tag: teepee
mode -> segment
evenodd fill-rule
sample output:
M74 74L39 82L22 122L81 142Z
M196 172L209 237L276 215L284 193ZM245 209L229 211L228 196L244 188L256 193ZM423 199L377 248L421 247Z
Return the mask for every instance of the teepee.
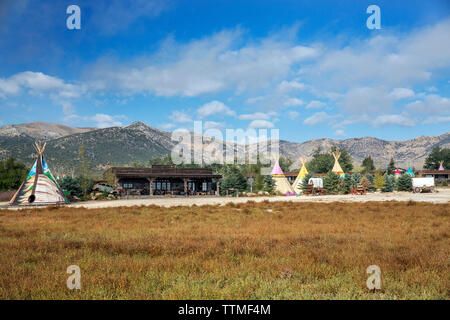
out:
M51 204L64 204L69 202L64 195L58 184L51 173L44 159L43 154L46 146L45 142L43 146L39 143L35 142L35 147L38 154L37 158L27 177L8 204L11 205L28 205Z
M443 161L439 161L440 167L439 165L438 171L444 171L445 170L443 166L443 162L445 161L441 160Z
M415 175L411 168L412 167L409 167L406 173L407 174L411 176L412 177L416 176Z
M291 195L295 194L294 190L289 182L286 178L280 166L279 167L279 162L277 159L271 173L271 175L275 182L275 192L287 195Z
M302 166L297 177L292 186L292 187L297 194L300 194L302 190L302 183L308 172L305 165L304 159L301 159L302 163Z
M398 178L402 175L401 174L398 168L397 168L395 172L395 178Z
M332 154L335 160L334 165L332 169L332 173L333 172L337 174L342 178L346 177L338 161L339 157L340 159L341 153L338 151L335 152L332 152Z

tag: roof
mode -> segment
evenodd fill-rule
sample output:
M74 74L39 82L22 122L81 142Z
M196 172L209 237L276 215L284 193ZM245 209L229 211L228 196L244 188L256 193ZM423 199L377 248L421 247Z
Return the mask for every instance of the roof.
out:
M121 177L134 178L158 178L162 177L171 178L181 178L185 177L206 178L217 178L219 179L223 177L217 174L213 174L212 169L204 168L177 168L176 166L160 165L155 165L148 168L119 167L114 167L110 168L115 176L119 178Z
M280 176L284 175L284 174L279 164L279 162L277 159L276 161L273 168L271 172L271 175L275 176L280 175Z

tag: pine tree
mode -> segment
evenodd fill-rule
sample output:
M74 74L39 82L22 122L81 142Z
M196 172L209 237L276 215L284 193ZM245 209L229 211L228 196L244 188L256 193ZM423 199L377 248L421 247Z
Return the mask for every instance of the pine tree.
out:
M375 175L374 182L374 184L373 182L375 188L380 190L384 189L385 185L386 184L385 179L383 175L380 174L382 173L377 172Z
M346 175L344 179L341 179L340 178L338 190L339 188L339 193L345 194L349 194L352 186L352 181L350 176L348 175Z
M355 187L361 183L362 176L361 175L359 172L356 172L351 175L351 186L354 187Z
M301 186L302 191L305 192L307 190L307 186L309 182L309 180L314 176L310 173L308 173L303 180Z
M397 190L400 191L412 191L412 178L411 176L407 174L404 174L398 178L397 185Z
M391 158L386 171L387 175L393 175L396 169L395 164L393 157L391 157Z
M372 184L369 179L365 176L364 175L361 179L361 180L360 184L364 186L367 189L365 190L369 190L371 188Z
M275 182L271 175L266 175L264 179L264 191L271 193L273 193L275 188Z
M340 179L338 175L332 172L329 172L327 176L323 179L324 188L327 194L337 194L339 191L339 187Z
M255 178L255 185L254 189L256 193L257 192L261 190L263 190L264 186L264 176L263 176L259 173L258 173Z
M393 192L395 189L395 177L392 175L385 175L384 177L385 181L385 185L383 190L381 191L386 192Z

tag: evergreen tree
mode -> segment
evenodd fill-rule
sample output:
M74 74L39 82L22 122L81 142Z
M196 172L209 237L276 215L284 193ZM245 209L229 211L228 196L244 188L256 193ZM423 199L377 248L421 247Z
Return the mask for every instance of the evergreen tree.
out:
M241 192L246 190L247 188L247 180L240 171L236 165L230 165L230 167L226 168L226 173L224 173L224 177L221 184L223 192L224 193L226 193L226 189L232 189L230 188L236 189Z
M327 194L337 194L339 191L339 187L340 179L338 175L330 171L327 176L323 179L323 182L324 188Z
M283 172L285 173L290 171L290 168L293 162L290 158L286 157L280 157L279 160L279 164Z
M393 192L395 189L395 177L392 175L385 175L384 177L385 181L385 185L383 190L381 191L386 192Z
M264 191L271 193L273 193L275 188L275 182L271 175L268 175L264 177Z
M424 167L426 169L433 170L437 170L439 167L439 161L444 161L443 165L445 169L450 169L450 148L446 148L442 149L441 150L439 146L435 146L432 150L430 154L426 157Z
M23 163L16 160L12 158L8 158L7 160L0 161L0 191L7 190L13 190L18 189L26 177L28 172L27 167Z
M397 190L400 191L412 191L412 178L411 176L407 174L404 174L398 178L397 185Z
M352 186L352 181L350 176L348 175L346 175L344 179L340 179L339 186L339 193L345 194L349 194Z
M391 158L386 171L387 175L392 175L394 174L396 169L395 164L393 157L391 157Z
M367 156L362 162L362 166L364 169L364 173L369 173L374 170L375 170L375 167L373 159L372 160L371 156Z
M254 191L257 192L263 190L264 186L264 176L263 176L259 173L257 173L255 179L255 184Z
M362 176L361 175L359 172L356 172L351 175L351 186L354 187L355 187L361 183Z
M302 192L305 192L307 190L307 186L309 182L309 180L314 176L310 173L308 173L303 180L301 186Z
M385 180L384 176L379 172L378 171L375 175L374 179L374 183L373 183L375 188L380 190L384 189L386 183Z

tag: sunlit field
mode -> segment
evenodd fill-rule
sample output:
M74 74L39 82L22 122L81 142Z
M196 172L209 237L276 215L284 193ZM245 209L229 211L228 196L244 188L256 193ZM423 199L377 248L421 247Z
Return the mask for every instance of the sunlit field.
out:
M448 204L436 204L409 202L328 203L266 202L228 205L223 206L179 207L165 208L155 207L126 207L100 209L68 208L27 209L20 211L0 210L0 299L449 299L450 208ZM382 273L381 290L371 291L366 287L368 265L379 265ZM66 267L77 264L81 270L81 290L68 290Z

